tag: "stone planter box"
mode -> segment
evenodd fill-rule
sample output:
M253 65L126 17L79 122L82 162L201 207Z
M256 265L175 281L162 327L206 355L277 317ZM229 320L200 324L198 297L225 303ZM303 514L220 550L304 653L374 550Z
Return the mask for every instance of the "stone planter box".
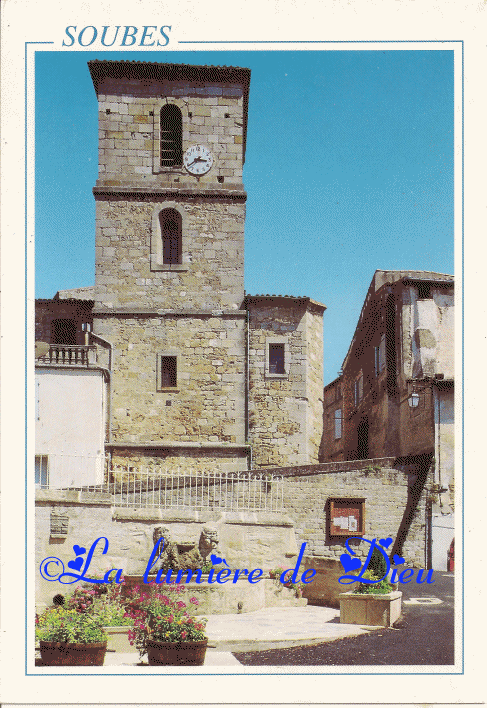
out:
M386 594L364 594L349 592L339 594L340 606L340 623L361 625L391 627L395 621L399 619L401 612L402 592L398 591L394 591Z
M107 651L114 651L120 653L129 653L138 652L135 646L130 645L128 638L128 632L130 627L126 625L124 626L112 626L104 627L104 630L108 638Z

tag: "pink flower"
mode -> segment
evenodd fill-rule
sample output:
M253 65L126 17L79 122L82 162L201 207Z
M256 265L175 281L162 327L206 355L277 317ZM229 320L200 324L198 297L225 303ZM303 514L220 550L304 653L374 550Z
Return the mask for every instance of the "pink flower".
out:
M186 604L184 602L180 601L179 600L176 604L179 609L182 609L186 607Z
M190 600L191 603L195 605L198 605L199 603L199 601L194 597L193 596Z
M186 631L182 631L181 635L182 639L185 639L187 635L187 632Z
M169 615L167 619L168 624L169 623L171 623L175 620L174 619L173 615Z

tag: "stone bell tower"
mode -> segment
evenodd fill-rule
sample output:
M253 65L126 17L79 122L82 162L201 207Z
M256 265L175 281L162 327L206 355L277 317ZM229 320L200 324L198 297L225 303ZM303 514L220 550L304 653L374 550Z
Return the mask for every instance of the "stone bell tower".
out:
M99 175L93 191L96 202L96 295L93 330L112 345L110 437L108 447L115 461L145 462L199 469L246 469L248 449L245 444L245 372L246 340L244 300L244 225L246 196L241 179L245 153L250 70L239 68L180 65L125 61L90 61L89 68L98 99L99 115Z

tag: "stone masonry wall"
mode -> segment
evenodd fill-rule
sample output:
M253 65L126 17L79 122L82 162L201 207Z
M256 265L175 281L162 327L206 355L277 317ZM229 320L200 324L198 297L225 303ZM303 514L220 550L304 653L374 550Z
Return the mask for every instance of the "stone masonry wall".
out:
M218 528L220 541L219 550L231 568L263 569L291 563L298 553L292 521L289 517L261 512L196 511L189 509L128 509L112 507L110 496L76 491L37 490L36 495L36 534L35 565L36 605L40 611L45 604L51 604L53 596L58 593L67 594L74 590L75 585L61 585L58 581L51 582L42 578L39 572L40 561L48 557L56 557L62 560L68 573L68 562L74 559L73 545L77 544L89 550L93 542L100 537L107 537L109 545L106 555L101 554L102 544L98 544L88 575L103 572L112 567L121 568L125 574L143 574L153 548L153 531L156 526L166 525L170 530L172 539L181 545L197 543L204 525L210 523ZM51 512L68 516L67 535L62 538L51 537ZM55 566L50 566L51 573Z
M95 320L95 331L113 344L112 411L112 442L162 442L166 441L195 442L244 443L245 430L244 417L244 369L245 319L241 317L121 317L112 316ZM160 355L177 356L177 388L160 388L157 370Z
M287 301L277 304L255 301L249 300L249 364L250 372L249 417L250 439L253 446L253 460L256 467L276 466L290 464L304 464L317 461L322 427L322 373L323 367L322 314L307 312L305 305ZM285 374L272 374L268 371L267 358L269 340L273 341L277 338L285 344Z
M395 540L403 520L408 500L408 475L392 467L393 458L384 459L331 463L293 468L269 469L272 473L285 475L284 508L295 524L298 545L303 542L307 543L306 554L312 563L313 558L328 559L338 559L345 550L345 539L327 536L327 501L331 497L365 498L365 537L370 539L391 537ZM424 567L426 542L426 502L427 492L424 488L417 508L413 512L409 530L404 540L402 554L408 566ZM367 554L369 546L365 544L359 545L357 552L363 559Z
M162 199L149 201L124 199L109 201L99 198L96 207L96 261L95 280L97 291L96 308L142 308L161 309L234 310L240 308L244 293L244 233L245 203L229 199L214 201L196 197L188 200L178 197L176 202ZM182 231L182 266L151 269L151 248L159 237L156 214L163 209L176 207L183 216Z
M323 313L319 311L308 310L306 314L306 332L307 336L306 357L306 373L308 408L306 419L307 423L308 464L319 462L319 450L321 442L323 427Z
M121 186L129 179L131 184L137 183L145 187L156 185L184 187L199 185L222 185L216 177L224 178L224 186L242 184L243 118L243 89L242 85L213 82L207 84L173 81L156 81L105 79L98 97L99 121L99 186ZM160 168L159 130L160 110L167 103L173 103L180 108L183 118L183 152L192 144L206 144L214 155L214 164L211 170L197 179L191 176L182 168Z
M187 447L175 444L161 449L149 448L132 448L114 447L111 458L112 468L112 478L117 481L120 476L119 467L123 470L130 469L137 471L155 471L162 474L181 471L187 473L197 472L201 474L209 473L243 471L248 469L248 455L245 446L222 445L220 450L217 446L199 447Z

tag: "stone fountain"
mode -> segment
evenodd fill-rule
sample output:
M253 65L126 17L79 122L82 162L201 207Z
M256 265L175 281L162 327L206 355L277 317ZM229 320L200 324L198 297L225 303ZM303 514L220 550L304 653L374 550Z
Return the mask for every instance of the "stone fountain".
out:
M221 547L218 527L206 524L201 530L198 538L193 541L185 540L175 540L169 528L165 526L156 526L153 530L152 540L154 545L163 537L164 546L159 559L149 574L149 583L144 583L144 575L125 575L124 594L131 588L139 585L141 593L156 586L163 594L166 583L156 585L155 581L158 574L161 580L167 577L167 572L171 571L170 579L175 581L178 571L194 571L193 576L202 582L184 582L188 575L182 575L184 590L179 596L190 609L195 607L188 601L195 596L199 603L195 610L196 615L231 614L254 611L265 607L298 606L306 605L306 599L296 597L294 590L283 586L265 572L258 582L250 583L247 576L243 574L235 578L236 571L221 576L223 583L215 582L218 571L230 568L225 560L225 553ZM212 564L212 555L221 561L209 577L204 571ZM248 567L248 573L255 569Z

